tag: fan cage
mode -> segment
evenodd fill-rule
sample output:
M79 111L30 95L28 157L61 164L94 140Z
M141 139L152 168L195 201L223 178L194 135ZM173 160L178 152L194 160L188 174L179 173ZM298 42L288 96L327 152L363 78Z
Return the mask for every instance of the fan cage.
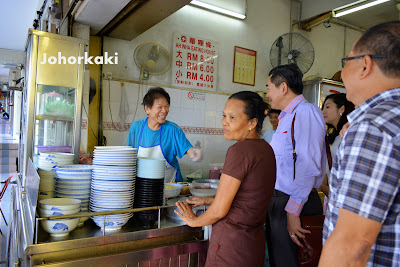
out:
M299 33L286 33L277 38L274 42L271 48L270 53L270 61L272 66L275 67L281 65L295 63L299 67L303 74L307 72L312 66L314 61L315 55L314 48L310 40L305 36Z
M171 66L171 56L169 52L161 45L156 43L151 42L147 42L141 44L137 46L134 52L134 59L135 63L141 71L146 71L153 75L159 75L163 74L169 70ZM153 47L159 47L159 54L152 52ZM148 60L153 60L156 65L153 67L149 66Z

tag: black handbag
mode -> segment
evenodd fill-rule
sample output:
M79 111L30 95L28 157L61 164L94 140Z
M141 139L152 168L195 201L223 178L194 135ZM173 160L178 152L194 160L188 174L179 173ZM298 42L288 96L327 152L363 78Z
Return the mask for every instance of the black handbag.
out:
M318 266L319 261L322 249L322 237L323 227L325 215L315 215L313 216L300 216L301 223L303 228L308 230L312 233L306 234L304 239L299 239L303 246L298 248L297 260L300 267L314 267ZM294 124L296 115L295 113L292 123L291 134L293 150L294 170L293 178L295 178L295 167L296 157L294 137ZM328 161L329 169L333 168L332 167L332 159L329 145L326 135L325 137L325 141Z

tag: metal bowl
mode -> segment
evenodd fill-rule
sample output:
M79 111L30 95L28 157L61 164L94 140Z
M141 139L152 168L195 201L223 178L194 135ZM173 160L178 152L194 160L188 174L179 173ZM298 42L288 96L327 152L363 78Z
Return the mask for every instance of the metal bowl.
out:
M193 180L192 183L202 184L207 183L212 183L219 184L220 180L216 179L195 179L197 180Z
M193 182L193 183L189 185L189 189L191 193L193 196L202 197L214 197L216 194L218 186L218 183L206 183L208 182L197 183Z
M178 201L187 201L185 200L189 198L187 197L177 197L179 198L175 198L167 200L167 206L174 206L176 207L171 207L163 209L164 215L173 220L183 222L179 216L173 211L177 210L179 213L179 209L175 206L175 204ZM194 213L198 216L204 213L205 208L204 206L200 206L192 209Z
M180 210L176 207L169 207L171 208L167 208L163 209L165 215L170 218L177 221L181 221L180 217L174 212L175 210L179 211ZM174 198L167 200L167 206L175 206L175 203L178 201L186 201L187 197L177 197L179 198Z

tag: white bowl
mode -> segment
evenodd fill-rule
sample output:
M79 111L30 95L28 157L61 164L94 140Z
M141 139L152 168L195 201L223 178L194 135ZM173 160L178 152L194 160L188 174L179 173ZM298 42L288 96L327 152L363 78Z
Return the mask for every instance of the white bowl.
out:
M61 211L75 209L79 208L81 204L81 200L77 199L67 198L49 198L51 199L47 199L39 201L39 207L43 209L58 211Z
M39 198L40 196L44 197L49 198L54 198L55 193L54 188L53 190L45 191L39 191Z
M57 172L57 178L65 179L80 180L84 180L91 179L92 175L91 174L87 175L79 174L66 174Z
M84 185L79 184L67 185L69 184L56 183L55 185L57 188L58 189L75 190L80 189L86 189L90 190L90 183L88 184L82 184Z
M54 194L52 195L40 195L39 193L38 197L38 201L40 201L46 199L54 198Z
M51 158L59 158L72 159L74 158L74 154L70 153L53 152L40 152L40 156Z
M48 210L39 208L39 214L43 217L58 216L63 215L67 215L78 214L76 213L80 212L80 208L71 210L56 211L52 210Z
M41 175L48 176L53 176L53 178L56 174L56 171L55 170L53 171L49 171L43 170L39 168L38 171L39 176L43 176Z
M96 224L98 226L102 229L104 228L105 231L113 231L120 230L124 224L125 225L128 222L129 218L109 218L107 217L104 223L104 219L103 218L99 219L93 217L92 219Z
M41 221L41 224L43 228L46 232L50 233L51 236L56 237L67 236L70 232L76 228L79 222L79 218L73 218L71 219L51 220L45 220Z
M55 186L54 184L40 183L39 186L39 190L42 192L55 191Z
M48 172L55 172L56 166L54 168L52 167L48 167L38 166L39 170L45 171Z

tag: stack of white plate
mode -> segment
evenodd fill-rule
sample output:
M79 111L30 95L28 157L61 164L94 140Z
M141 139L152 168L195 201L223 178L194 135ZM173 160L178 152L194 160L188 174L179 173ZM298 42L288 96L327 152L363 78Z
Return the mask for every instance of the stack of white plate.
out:
M80 165L69 165L61 167L56 168L56 177L55 196L62 198L72 198L81 200L81 212L89 212L89 202L91 183L92 170L93 166L91 165ZM82 217L78 226L83 225L84 221L88 220L89 217Z
M90 198L90 210L94 212L133 208L133 204L136 172L136 167L137 149L127 146L110 146L108 147L95 147L94 156L94 161ZM119 230L133 215L127 213L125 214L118 214L105 216L96 216L92 217L93 221L101 228L107 230Z
M54 196L55 190L56 174L55 170L53 171L48 171L40 169L38 171L39 177L40 175L39 192L38 199L39 201L43 199L53 198Z

